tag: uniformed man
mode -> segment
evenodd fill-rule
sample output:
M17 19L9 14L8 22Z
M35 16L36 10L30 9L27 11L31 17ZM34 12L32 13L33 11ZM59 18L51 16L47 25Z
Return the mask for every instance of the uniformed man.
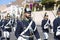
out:
M17 21L17 20L20 21L19 17L17 15L13 22L12 26L15 26L13 27L14 33L16 31Z
M60 40L60 9L59 7L57 13L58 17L53 21L53 26L54 38L56 40Z
M10 18L10 15L8 13L7 16L6 15L3 23L3 28L4 38L2 38L2 40L6 38L8 40L10 40L10 34L11 30L12 22Z
M49 28L52 29L50 22L49 18L48 20L48 15L49 14L45 13L44 18L42 21L42 22L41 26L44 34L44 40L48 40L48 38Z
M1 28L2 30L1 25L2 27L2 22L1 15L0 16L0 40L1 40L2 32L2 31Z
M38 32L36 27L34 26L36 26L35 23L31 18L31 10L30 9L26 9L24 13L24 19L21 21L23 22L17 21L17 26L15 34L17 38L17 40L35 40L33 38L35 34L35 37L39 40L41 40Z
M13 28L12 29L14 30L11 30L15 32L15 26L16 28L15 24L16 26L16 20L15 22L16 18L14 17L16 17L14 13L12 16L12 24Z

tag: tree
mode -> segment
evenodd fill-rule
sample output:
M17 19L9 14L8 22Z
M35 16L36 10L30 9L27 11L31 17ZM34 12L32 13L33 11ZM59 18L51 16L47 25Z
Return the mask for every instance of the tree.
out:
M42 5L43 5L51 3L55 3L55 1L53 0L43 0L41 1Z
M42 0L41 3L43 5L45 5L46 9L52 9L54 7L55 1L53 0Z
M57 6L60 4L60 1L58 1L56 2Z

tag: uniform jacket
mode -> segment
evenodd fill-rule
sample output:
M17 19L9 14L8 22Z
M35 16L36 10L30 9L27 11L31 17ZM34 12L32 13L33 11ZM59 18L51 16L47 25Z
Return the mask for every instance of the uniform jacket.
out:
M24 28L26 28L29 24L31 21L32 20L26 21L27 20L22 20L22 22L18 21L17 22L17 26L15 34L17 38L20 36L21 32L25 31L24 30ZM39 34L37 30L37 29L34 31L33 32L34 34L37 39L40 38ZM30 31L28 30L24 35L30 36ZM32 28L33 29L34 29L36 25L35 26L35 22L33 22L31 26Z
M46 30L45 31L44 26L47 22L48 21L49 24L48 25L51 30L52 28L52 26L50 24L50 19L49 21L47 20L43 19L42 22L41 26L44 33Z
M60 26L60 17L57 17L53 22L53 31L56 32L57 31L57 27Z

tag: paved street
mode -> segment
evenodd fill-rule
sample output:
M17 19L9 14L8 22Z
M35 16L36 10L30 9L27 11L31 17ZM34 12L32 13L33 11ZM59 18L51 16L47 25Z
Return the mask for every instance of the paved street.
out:
M44 38L43 33L40 26L37 26L37 28L42 39L43 40L43 36ZM10 38L10 40L16 40L16 37L15 37L13 32L12 31ZM49 32L49 40L55 40L53 38L53 34L50 34ZM38 40L35 38L34 36L34 40Z
M42 30L40 26L37 26L37 28L42 39L43 40L44 36ZM53 34L50 34L49 32L49 40L55 40L53 38ZM37 40L36 37L35 40Z

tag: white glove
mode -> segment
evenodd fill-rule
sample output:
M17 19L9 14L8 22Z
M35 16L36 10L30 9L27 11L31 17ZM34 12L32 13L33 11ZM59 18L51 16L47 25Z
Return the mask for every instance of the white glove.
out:
M41 38L37 39L40 40L41 40Z
M60 35L60 32L58 30L56 33L56 36Z

